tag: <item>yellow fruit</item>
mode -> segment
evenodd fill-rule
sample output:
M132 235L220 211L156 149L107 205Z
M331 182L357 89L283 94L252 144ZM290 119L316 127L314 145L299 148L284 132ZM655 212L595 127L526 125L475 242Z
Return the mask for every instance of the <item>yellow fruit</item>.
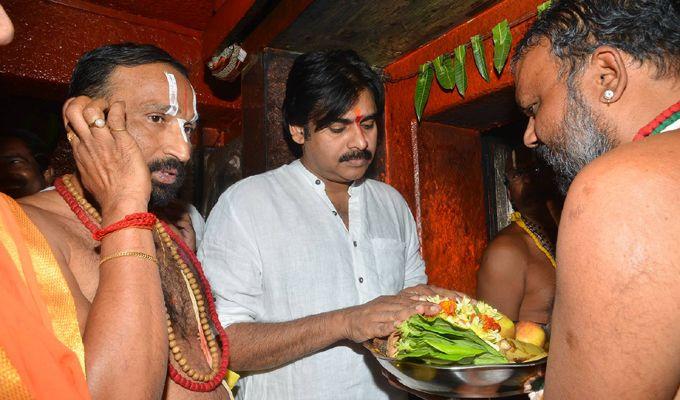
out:
M516 324L515 329L515 339L523 342L532 344L541 348L545 345L546 336L545 332L540 325L533 322L527 321L521 321Z
M501 337L506 339L515 337L515 325L512 320L511 320L506 316L501 314L502 318L497 321L501 328L500 333Z

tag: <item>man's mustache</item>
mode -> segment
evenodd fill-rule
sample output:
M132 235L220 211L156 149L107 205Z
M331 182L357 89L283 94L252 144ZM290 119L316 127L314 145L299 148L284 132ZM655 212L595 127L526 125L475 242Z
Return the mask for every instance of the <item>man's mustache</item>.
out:
M161 171L167 169L172 169L176 170L176 179L179 183L183 180L186 174L186 165L178 160L174 158L165 158L167 159L155 160L148 164L149 169L152 173L157 171Z
M345 153L340 157L339 162L346 162L352 160L372 160L373 156L372 152L367 149Z

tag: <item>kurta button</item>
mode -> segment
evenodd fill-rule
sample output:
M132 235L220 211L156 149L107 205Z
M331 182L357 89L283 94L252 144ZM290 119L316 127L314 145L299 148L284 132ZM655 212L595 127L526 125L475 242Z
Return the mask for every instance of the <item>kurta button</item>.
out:
M335 211L332 211L333 215L336 216L339 214Z
M359 277L358 281L360 282L358 283L363 283L364 280L363 277Z
M316 185L320 185L321 183L321 181L317 179L315 182Z
M357 241L353 241L354 248L355 247L357 247L358 246Z

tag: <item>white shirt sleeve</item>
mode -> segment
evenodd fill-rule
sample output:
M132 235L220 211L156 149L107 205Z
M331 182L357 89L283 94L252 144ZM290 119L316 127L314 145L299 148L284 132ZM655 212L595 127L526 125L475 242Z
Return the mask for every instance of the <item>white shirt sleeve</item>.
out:
M425 264L420 251L420 246L416 223L410 210L404 200L404 206L405 210L404 217L406 228L406 255L405 275L404 288L411 287L420 284L425 284L428 280L425 270Z
M199 248L204 234L205 226L205 222L202 216L199 212L194 205L189 203L188 206L188 211L195 234L195 238L196 248Z
M205 233L202 243L197 253L215 295L216 308L221 322L224 327L240 322L253 322L262 312L262 270L252 233L244 226L242 218L249 218L245 212L238 213L233 209L228 191L222 195L212 211L207 221Z

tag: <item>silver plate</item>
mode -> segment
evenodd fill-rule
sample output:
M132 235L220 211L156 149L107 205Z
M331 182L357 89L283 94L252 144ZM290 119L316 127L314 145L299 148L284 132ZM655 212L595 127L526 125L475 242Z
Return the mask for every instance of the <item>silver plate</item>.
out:
M443 366L437 366L411 361L401 361L383 356L370 346L366 346L376 358L382 367L397 378L401 384L414 390L436 395L453 397L474 398L490 398L529 393L531 389L531 382L545 373L547 358L532 362L512 364L489 365Z

